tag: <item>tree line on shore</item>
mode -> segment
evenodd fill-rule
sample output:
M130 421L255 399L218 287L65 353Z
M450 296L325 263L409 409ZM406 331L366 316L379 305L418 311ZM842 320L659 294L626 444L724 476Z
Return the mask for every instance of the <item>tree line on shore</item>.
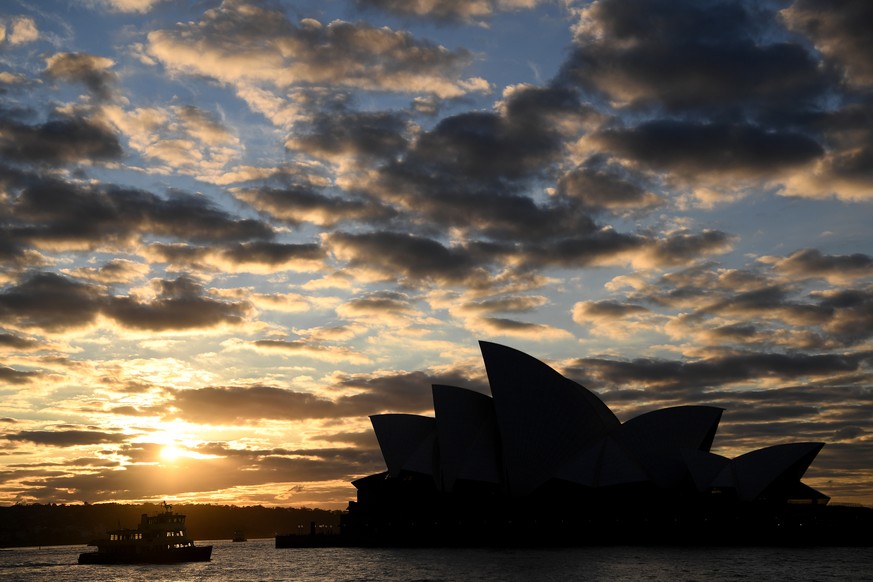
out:
M135 528L139 523L142 514L153 514L162 510L161 504L148 503L137 505L107 503L103 504L62 505L54 504L22 504L0 507L0 547L13 547L86 544L90 541L104 536L108 530L123 528ZM235 531L242 531L249 538L273 537L278 533L294 533L309 532L312 523L319 527L332 529L338 527L341 511L304 508L193 504L173 505L173 511L186 515L188 534L196 540L231 539Z

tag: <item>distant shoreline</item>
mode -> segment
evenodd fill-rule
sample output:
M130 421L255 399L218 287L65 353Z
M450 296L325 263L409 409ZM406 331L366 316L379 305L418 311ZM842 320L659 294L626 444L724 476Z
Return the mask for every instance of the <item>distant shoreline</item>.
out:
M134 505L109 503L73 505L38 504L0 506L0 549L68 545L82 545L105 534L107 530L123 526L134 526L139 520L142 513L154 513L160 505L151 503ZM341 511L304 508L194 504L174 504L175 510L188 516L188 532L196 540L231 540L235 531L243 530L249 540L273 538L277 533L309 528L312 521L331 528L338 526Z

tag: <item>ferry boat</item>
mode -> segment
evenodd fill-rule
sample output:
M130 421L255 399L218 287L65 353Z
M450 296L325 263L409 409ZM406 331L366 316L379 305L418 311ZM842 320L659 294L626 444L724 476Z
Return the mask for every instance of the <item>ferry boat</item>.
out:
M154 515L143 514L137 529L127 528L108 531L108 538L92 541L88 545L97 547L97 551L81 553L78 559L78 564L121 564L144 563L174 563L207 561L211 559L212 546L195 546L193 540L186 534L185 515L172 512L172 507L165 502L162 506L163 510Z

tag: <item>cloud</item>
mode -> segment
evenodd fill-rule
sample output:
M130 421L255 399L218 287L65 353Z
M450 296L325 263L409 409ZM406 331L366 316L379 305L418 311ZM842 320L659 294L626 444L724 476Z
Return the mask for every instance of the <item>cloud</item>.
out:
M617 265L631 264L640 268L652 268L682 265L710 255L726 252L731 247L731 237L726 233L719 231L706 231L699 233L680 231L656 238L637 234L625 234L617 232L611 228L603 228L586 236L574 236L525 247L520 255L524 264L530 268L540 268L546 266L573 267Z
M401 327L406 327L418 316L413 299L405 293L386 291L375 291L349 300L336 308L336 313L340 316L349 320L366 323L371 325Z
M46 59L46 74L51 77L69 82L78 82L84 84L99 99L107 99L111 96L116 77L109 69L115 63L110 59L86 53L56 53Z
M98 6L103 6L112 11L127 13L147 13L155 6L166 0L89 0Z
M749 2L693 1L600 0L580 10L580 21L576 29L577 49L565 64L561 75L563 79L577 84L592 94L604 96L614 107L663 108L669 113L688 112L723 114L739 111L758 120L811 107L823 96L829 80L810 51L800 43L790 41L776 14L768 7Z
M178 416L188 421L212 424L240 422L246 423L261 419L301 420L311 418L328 418L337 415L337 405L330 400L310 394L269 386L254 386L252 387L212 387L188 390L177 390L172 392L172 405L179 411Z
M0 322L6 325L18 325L26 327L36 327L51 331L80 327L91 324L100 310L101 289L50 273L37 273L30 276L18 285L4 289L0 296Z
M575 323L586 328L590 327L595 334L616 338L626 338L632 333L638 333L650 330L652 326L649 321L653 315L651 311L644 306L612 300L602 300L598 301L581 301L574 304L572 311L572 318Z
M170 244L153 244L148 247L145 254L149 259L182 268L207 272L221 271L235 273L251 273L266 274L284 271L309 272L320 270L324 266L325 252L319 245L308 243L281 243L269 241L252 241L221 246L195 246L182 243Z
M148 32L148 53L172 70L212 77L229 84L256 83L279 87L297 84L316 84L329 83L350 88L436 94L441 97L455 97L488 89L487 82L478 78L461 78L462 70L470 63L471 55L463 50L452 51L426 41L417 40L408 33L373 27L365 23L332 22L326 26L312 19L305 19L298 24L291 23L283 13L243 2L227 2L206 12L201 22L179 23L175 29Z
M849 255L826 255L817 249L808 248L797 251L786 257L760 257L761 262L772 265L775 270L791 280L811 278L821 278L835 285L844 285L861 278L873 278L873 257L860 253Z
M0 333L0 350L19 351L28 351L37 350L44 346L42 343L34 339L20 336L15 334L5 333Z
M835 4L821 0L798 0L780 13L793 29L801 31L813 41L817 49L844 71L843 79L850 85L864 87L873 84L873 65L870 58L870 47L873 42L873 33L867 25L873 17L873 10L868 2L861 0L844 0Z
M143 190L107 185L77 183L46 177L22 176L17 181L18 193L8 208L9 233L18 243L50 248L93 248L97 246L130 246L148 234L173 237L194 242L224 242L272 238L272 228L261 221L239 218L219 208L207 196L171 191L165 199Z
M69 270L62 270L62 272L77 278L104 284L123 283L129 283L146 276L150 269L149 265L141 262L118 258L119 259L112 259L100 267L85 267Z
M201 109L191 105L174 107L173 110L181 121L184 131L189 135L210 146L237 141L230 130L212 116Z
M643 211L652 209L664 203L662 197L646 187L645 178L615 162L610 163L601 155L594 155L583 163L561 176L557 183L557 190L561 196L580 200L583 205L593 211L609 211L617 213L628 211Z
M870 121L873 116L873 101L868 97L859 98L849 94L845 99L848 103L840 109L814 117L813 130L821 133L827 146L826 154L803 171L795 173L785 179L785 193L791 195L820 198L835 196L848 201L868 201L873 194L870 184L873 177L871 162L873 158L873 125Z
M296 225L309 223L325 227L331 227L343 222L351 221L369 223L376 223L386 221L398 213L395 209L378 201L365 198L357 199L348 197L328 196L318 189L305 185L293 185L282 188L273 188L267 187L234 189L233 194L237 199L250 205L258 211L285 222Z
M167 414L188 421L209 424L238 423L247 424L266 419L297 421L316 419L358 418L385 411L421 412L432 408L431 384L458 385L481 389L482 379L472 379L459 370L431 370L415 372L381 372L353 375L347 374L338 376L331 390L340 394L333 398L266 385L214 387L183 390L169 389L168 394L172 397L169 403L173 411Z
M763 127L744 123L725 124L664 120L657 120L624 129L606 129L589 138L596 144L606 148L625 159L656 170L674 171L688 177L698 174L747 177L770 178L776 173L807 164L822 156L825 152L818 142L803 134L795 132L776 132Z
M251 345L255 348L262 351L314 359L334 363L345 362L356 365L366 364L371 362L370 358L361 353L350 349L329 345L325 345L310 341L296 340L283 340L268 339L252 341Z
M32 383L42 375L37 372L29 372L17 370L12 368L0 365L0 383L11 385L22 385ZM3 346L2 337L0 337L0 346Z
M650 303L656 306L684 310L682 314L671 317L664 330L674 338L688 340L687 350L694 345L707 346L710 351L720 345L780 347L798 350L841 350L848 346L862 345L870 336L872 290L869 285L818 290L813 286L808 288L802 284L812 279L831 276L857 282L865 271L865 257L829 256L816 252L800 251L784 258L765 257L761 264L772 265L774 271L762 271L758 269L714 269L709 264L666 274L649 284L637 288L630 296L634 303Z
M468 319L465 323L466 327L477 334L489 337L508 337L552 341L569 339L573 337L571 333L563 329L540 323L525 322L510 318L492 317L480 317L472 319Z
M124 434L90 430L35 430L31 431L21 431L14 433L7 433L4 438L14 441L30 442L41 445L61 447L69 447L108 443L118 443L123 442L130 437Z
M311 155L331 160L342 161L348 157L360 159L365 162L388 160L407 149L412 129L408 121L401 115L391 112L364 112L339 110L319 112L304 123L299 124L286 142L286 147L304 151Z
M89 326L95 323L98 315L110 317L126 328L161 331L184 330L242 323L252 307L244 302L229 302L212 299L204 294L201 286L188 277L180 277L175 280L161 280L154 282L157 293L152 300L142 300L134 296L109 296L103 287L83 283L51 273L37 273L31 275L18 285L4 289L0 296L0 323L13 326L34 327L53 332Z
M380 232L356 234L336 232L325 235L324 240L327 247L333 255L347 263L350 268L364 272L368 279L409 281L413 285L427 282L464 284L478 286L487 284L488 276L482 265L463 249L447 247L435 240L407 234L383 231Z
M544 0L355 0L355 4L363 10L380 10L403 16L412 16L433 19L439 21L474 23L482 21L496 12L501 11L533 8Z
M116 135L107 127L100 122L76 116L58 114L46 122L34 125L23 124L5 115L0 110L0 153L9 160L26 163L64 164L78 162L96 162L120 159L123 152Z
M596 358L585 358L573 361L567 368L571 372L580 371L598 387L617 389L633 385L639 390L651 391L661 398L679 399L687 403L700 402L706 399L709 389L754 382L764 377L783 382L804 379L824 378L829 376L859 372L870 359L871 353L841 354L791 354L754 352L734 354L692 361L670 360L643 358L631 360L611 360Z
M215 300L204 295L202 287L190 278L181 277L172 281L165 280L157 281L158 295L153 301L141 301L133 296L108 298L101 311L127 328L144 330L165 331L196 329L204 329L221 325L237 325L243 322L251 310L251 306L244 302L231 302Z
M121 132L128 135L128 145L150 161L145 168L149 172L167 174L173 172L180 172L213 182L222 182L224 169L230 164L238 161L243 153L239 138L214 114L192 105L164 107L144 107L128 110L114 104L103 104L99 110L100 116Z
M430 131L421 134L401 164L387 168L401 177L416 178L416 170L425 172L439 170L446 175L474 181L474 185L504 182L508 185L515 181L543 175L550 165L560 159L561 148L566 137L580 127L592 121L596 114L590 107L582 104L574 91L560 88L544 88L524 85L509 89L498 104L496 112L472 112L459 114L444 118Z
M870 98L865 91L870 79L866 28L859 24L870 9L862 2L844 2L839 9L822 11L817 0L802 0L780 12L773 6L753 2L601 0L578 9L574 50L553 82L556 86L576 88L615 118L578 142L579 155L610 154L632 169L654 171L657 177L691 189L702 204L756 194L761 186L781 188L782 194L820 198L834 196L850 200L867 200L870 196Z
M39 31L33 18L24 16L16 16L6 20L7 19L0 20L0 42L6 41L11 45L18 45L33 42L39 39L40 35Z

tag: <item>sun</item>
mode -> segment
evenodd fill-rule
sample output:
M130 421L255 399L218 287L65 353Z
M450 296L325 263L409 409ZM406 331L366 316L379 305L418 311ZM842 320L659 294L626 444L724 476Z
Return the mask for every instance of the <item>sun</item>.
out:
M177 461L180 457L185 456L186 452L181 448L173 444L169 444L164 446L161 450L159 454L160 458L163 460L171 463Z

